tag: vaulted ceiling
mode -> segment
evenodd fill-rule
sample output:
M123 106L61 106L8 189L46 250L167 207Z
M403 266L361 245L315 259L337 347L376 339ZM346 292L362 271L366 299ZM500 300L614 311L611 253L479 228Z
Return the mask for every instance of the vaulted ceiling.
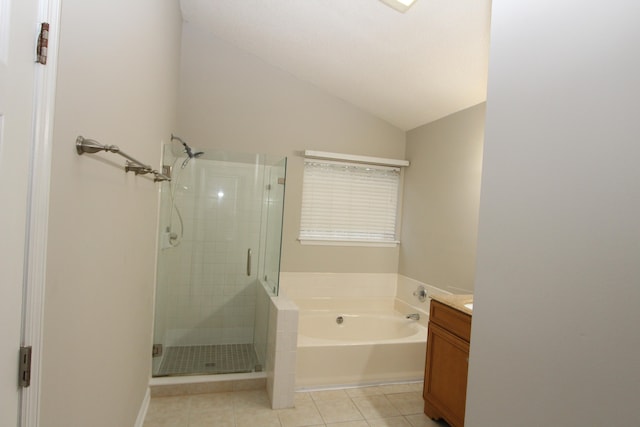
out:
M419 0L405 13L399 13L378 0L180 0L184 21L204 28L215 36L252 54L273 65L405 130L411 129L481 102L486 99L490 13L490 0Z

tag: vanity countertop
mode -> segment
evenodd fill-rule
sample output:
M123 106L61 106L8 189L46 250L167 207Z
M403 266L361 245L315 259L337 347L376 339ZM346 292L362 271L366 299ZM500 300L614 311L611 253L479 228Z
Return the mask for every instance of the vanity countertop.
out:
M465 304L473 304L473 294L464 294L460 295L456 294L447 295L439 294L433 294L429 296L433 299L451 307L464 313L471 315L473 314L473 309L465 306Z

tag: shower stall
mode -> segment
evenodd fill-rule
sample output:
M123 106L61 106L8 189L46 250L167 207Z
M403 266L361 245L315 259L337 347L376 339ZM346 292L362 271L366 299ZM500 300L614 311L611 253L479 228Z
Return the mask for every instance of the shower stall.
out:
M188 375L239 373L262 371L266 357L269 296L277 295L278 288L286 167L286 158L272 159L264 155L192 150L184 141L172 136L173 141L164 147L163 173L172 177L170 182L162 183L159 225L153 357L153 377Z

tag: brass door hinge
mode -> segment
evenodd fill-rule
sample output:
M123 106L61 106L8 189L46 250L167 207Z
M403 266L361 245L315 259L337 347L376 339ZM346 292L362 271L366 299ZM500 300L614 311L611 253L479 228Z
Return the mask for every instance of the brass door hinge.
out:
M19 363L18 384L20 387L25 388L30 386L31 372L31 363L32 349L31 345L26 347L21 347L19 353Z
M37 60L36 62L41 64L46 65L47 61L48 48L49 30L49 23L42 23L40 31L38 38L37 47Z

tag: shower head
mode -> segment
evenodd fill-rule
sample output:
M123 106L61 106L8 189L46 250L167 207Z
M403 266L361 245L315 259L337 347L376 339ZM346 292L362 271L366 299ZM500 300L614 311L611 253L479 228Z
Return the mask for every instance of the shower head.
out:
M197 158L204 154L205 153L201 151L197 152L193 152L193 149L183 140L181 138L171 134L171 141L175 140L179 142L183 145L184 149L184 151L187 155L187 157L183 162L181 167L184 168L187 164L189 160L193 158Z

